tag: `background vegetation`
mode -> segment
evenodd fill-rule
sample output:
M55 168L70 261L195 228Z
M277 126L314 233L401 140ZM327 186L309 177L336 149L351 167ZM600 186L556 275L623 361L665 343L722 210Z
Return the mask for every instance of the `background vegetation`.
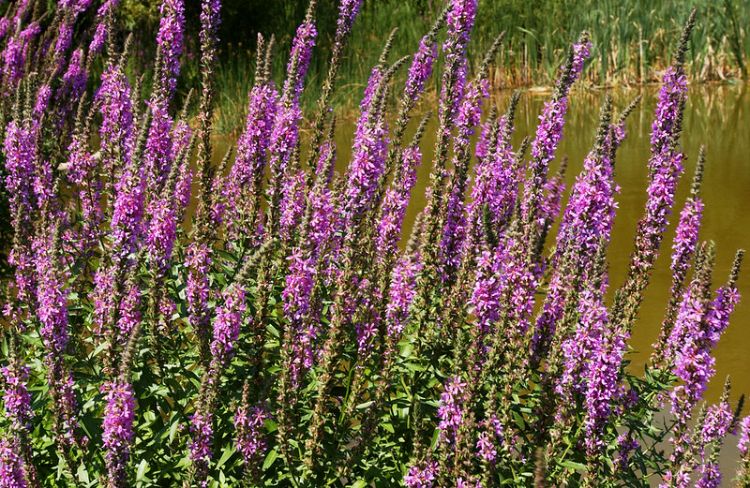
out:
M470 49L470 59L478 60L497 34L504 31L507 38L493 77L494 86L550 85L565 50L581 31L589 30L593 44L592 60L586 75L589 83L630 85L656 81L659 73L669 62L669 42L679 34L681 20L696 6L703 16L691 41L686 69L692 81L699 82L747 78L746 61L750 48L747 32L750 21L750 0L691 0L687 1L641 0L480 0L475 32ZM223 57L217 80L219 95L219 130L234 133L240 126L254 65L255 34L275 35L278 47L274 66L275 78L280 80L284 71L284 57L296 27L303 19L307 1L301 0L225 0L222 4L224 14L220 34ZM356 99L379 53L373 46L381 46L393 28L398 27L394 51L404 53L412 52L439 12L441 2L434 0L365 0L342 70L336 95L339 104ZM321 34L312 63L306 98L307 103L318 98L316 90L325 71L336 20L336 1L320 0L316 22ZM125 31L135 31L146 40L152 39L158 23L158 3L150 0L125 0L121 20ZM187 76L182 81L184 88L198 85L196 47L188 48ZM198 2L188 2L187 24L198 27Z

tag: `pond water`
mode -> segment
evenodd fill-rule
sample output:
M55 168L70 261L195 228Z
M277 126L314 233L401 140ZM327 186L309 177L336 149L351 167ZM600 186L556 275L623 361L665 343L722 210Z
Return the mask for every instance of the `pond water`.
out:
M633 371L641 371L651 352L651 344L656 340L668 299L671 280L669 256L677 218L688 193L699 148L705 144L707 160L702 192L705 208L701 239L717 242L717 261L714 276L715 286L725 283L736 249L750 247L750 203L746 193L750 187L750 96L747 85L703 85L691 87L684 121L683 146L688 157L676 200L677 204L630 343L632 350L630 358ZM659 87L611 91L615 108L623 110L638 93L644 97L627 122L628 135L618 153L615 178L621 189L617 199L619 206L609 250L611 292L622 284L627 270L637 223L643 213L646 197L650 128ZM719 397L726 374L732 376L734 400L743 392L750 393L750 258L738 283L743 297L715 353L717 373L709 387L707 398L714 401ZM570 189L594 141L600 107L607 91L577 91L572 94L563 139L557 155L570 158L566 180ZM550 93L530 90L523 93L517 111L515 141L516 148L525 135L533 136L541 109ZM421 143L425 163L419 170L405 224L407 231L424 204L434 141L434 120ZM343 172L349 160L355 121L354 117L341 117L337 129L338 170ZM502 91L495 95L494 100L501 113L505 111L511 93Z

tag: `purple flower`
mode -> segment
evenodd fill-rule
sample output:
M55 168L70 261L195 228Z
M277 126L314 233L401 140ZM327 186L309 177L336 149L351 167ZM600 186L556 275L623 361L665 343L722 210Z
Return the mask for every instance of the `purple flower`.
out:
M563 134L564 119L568 106L568 101L567 97L571 86L581 74L585 59L589 57L591 46L587 39L573 45L571 58L558 79L553 99L545 103L535 137L531 144L531 152L532 158L530 179L526 183L522 208L523 215L527 221L538 219L537 207L541 202L541 192L546 180L549 166L554 156Z
M684 276L687 272L690 265L690 259L694 252L698 241L698 235L701 224L703 209L703 201L699 198L691 198L686 203L681 213L673 245L673 251L671 259L671 269L674 275Z
M58 93L61 98L66 98L71 102L79 99L86 87L88 76L84 64L84 57L83 50L79 48L74 51L71 56L66 70L62 78L63 83Z
M588 281L601 241L609 242L617 205L614 196L620 190L614 181L612 167L609 155L612 149L610 140L603 147L590 153L584 162L584 169L576 179L558 231L555 252L551 261L552 275L542 311L537 320L534 344L536 355L540 354L555 331L557 323L562 317L566 298L572 290L572 284L563 267L563 259L570 260L572 269L581 269L584 276L581 281Z
M402 159L398 174L398 180L387 190L382 207L382 216L378 226L377 246L379 262L383 262L384 257L393 255L396 251L400 239L404 216L409 203L411 190L416 180L416 169L421 163L421 153L418 147L413 146L404 150L401 157Z
M443 47L447 56L462 56L470 38L470 33L473 28L477 9L477 0L451 0L446 19L447 29L447 39Z
M708 461L701 465L700 474L701 476L694 486L697 488L719 488L721 485L722 476L718 462Z
M313 250L313 255L318 256L329 243L333 237L337 222L337 216L331 192L327 187L318 193L313 195L312 206L312 214L309 225L309 232L308 236Z
M422 466L411 466L404 478L404 484L409 488L432 488L436 479L438 470L438 464L434 461L428 461Z
M231 241L237 239L244 233L248 233L254 222L243 223L241 219L244 212L249 212L248 206L251 197L258 198L260 183L266 163L266 151L268 147L276 113L278 109L278 92L271 84L255 85L250 92L249 97L248 111L245 128L238 142L235 162L230 171L229 176L223 190L223 196L227 207L226 224ZM260 203L256 201L252 203L256 206Z
M37 158L36 131L34 126L28 123L21 123L11 120L6 127L6 133L3 148L5 159L5 186L8 196L10 214L14 216L13 227L17 228L28 219L29 212L32 208L33 196L32 181L36 170ZM26 211L19 214L21 207ZM24 220L17 221L19 217Z
M176 237L177 219L177 214L174 204L175 197L171 195L164 195L166 196L156 198L149 206L149 213L151 218L146 236L146 245L148 249L150 257L163 271L170 261L174 242Z
M674 355L674 373L685 383L672 392L673 410L677 415L688 415L684 408L690 408L698 402L704 393L709 379L713 376L715 359L710 354L721 335L728 325L730 316L739 300L739 294L733 285L724 286L717 291L715 299L706 307L700 292L701 288L699 283L693 281L686 291L679 310L678 315L667 346L667 352Z
M145 193L145 187L141 171L137 164L133 163L126 167L120 179L115 185L116 195L114 203L111 224L111 230L114 241L114 247L119 256L126 256L136 250L138 241L142 233Z
M102 75L102 82L96 95L102 116L102 121L99 132L102 143L102 150L105 169L111 172L121 163L124 167L128 166L133 145L133 116L130 86L128 80L120 66L112 64L108 66Z
M476 230L482 229L484 224L484 212L486 208L489 213L494 229L502 229L509 218L517 197L519 181L519 173L515 163L515 156L510 142L513 126L504 115L498 120L499 125L495 151L490 154L486 154L489 141L477 145L477 157L478 161L476 181L472 188L471 194L472 198L468 210L468 222ZM489 138L489 126L484 129L485 137Z
M189 447L190 453L190 459L196 462L204 463L210 461L212 454L211 448L213 436L213 414L210 412L205 412L199 409L192 415L190 429L192 436L192 440Z
M232 286L223 292L222 297L224 302L217 310L213 326L213 338L210 348L215 360L219 360L223 364L230 358L236 342L239 336L242 321L242 317L246 309L245 298L245 291L239 286Z
M601 296L601 292L590 286L581 293L578 308L580 315L578 323L574 333L564 340L561 347L564 359L563 371L556 389L558 393L568 400L573 392L582 392L586 391L589 372L593 366L596 357L606 341L605 336L609 333L608 313Z
M133 282L128 284L123 297L120 303L119 309L117 329L120 343L124 345L128 341L133 330L141 322L141 313L140 309L141 297L140 289L137 283Z
M463 421L464 413L464 405L467 399L465 389L467 384L457 376L449 379L441 396L438 408L439 427L441 439L446 443L451 444L455 438L459 428Z
M28 485L26 481L25 470L25 464L22 457L19 454L20 449L16 442L15 442L4 437L0 439L0 488L26 488Z
M357 126L352 151L352 161L349 167L345 192L344 214L347 228L351 227L355 222L369 207L372 203L374 194L381 176L384 172L388 142L387 125L381 114L377 113L374 106L377 101L373 98L383 80L381 71L377 66L371 73L361 106L361 113Z
M31 398L27 388L27 384L29 377L29 368L13 362L7 367L0 368L0 373L2 373L4 390L3 395L4 410L6 418L11 421L14 428L28 428L33 413L31 407Z
M89 45L89 52L91 56L101 53L108 36L108 28L106 22L101 22L96 26L94 34L91 41Z
M125 470L130 454L130 446L134 438L135 398L132 385L122 381L111 381L103 384L102 391L105 395L106 405L104 411L102 441L106 452L105 456L110 485L119 486L124 480L126 475Z
M355 321L354 325L357 337L358 353L362 355L369 353L372 349L374 339L378 332L379 316L375 309L376 305L380 302L381 296L380 290L376 288L371 280L364 278L359 281L357 285L359 296L355 309L360 309L356 312L362 314L360 320Z
M48 109L52 94L52 91L49 85L45 84L40 87L38 91L33 111L34 118L38 119L42 117Z
M723 401L718 404L712 405L708 408L704 422L701 428L700 439L703 447L713 443L720 443L729 432L732 426L734 420L734 416L731 407L728 402Z
M244 404L239 406L234 418L234 425L236 432L236 439L237 449L242 455L243 459L246 464L250 464L257 461L264 453L267 445L263 435L264 422L269 416L265 409L258 406L249 407Z
M93 57L95 55L101 52L108 38L109 34L108 30L110 26L109 25L108 17L113 14L120 2L120 0L105 0L101 5L97 11L96 20L98 23L91 41L89 45L89 56Z
M473 312L477 319L477 325L483 335L491 332L500 316L501 298L507 282L507 276L503 273L502 265L509 259L502 244L497 247L496 252L483 251L477 259L475 281L470 303L473 307Z
M62 57L72 44L74 22L75 18L71 16L71 20L65 20L59 25L54 50L56 55Z
M470 157L469 151L470 139L480 121L482 104L483 100L489 96L489 85L486 79L471 83L464 98L459 105L455 121L456 133L454 140L454 155L453 164L456 169L448 201L442 237L440 243L440 250L444 269L443 273L445 278L458 267L460 260L460 252L465 234L466 226L465 208L464 199L466 183L465 173Z
M286 286L282 294L284 311L288 319L294 323L303 321L310 309L310 297L314 282L315 271L314 261L309 258L305 258L303 254L300 250L296 250L289 258L289 271L286 278Z
M271 186L270 190L272 211L279 210L273 207L278 206L282 188L286 185L287 169L293 152L299 141L299 126L302 116L299 100L317 36L317 32L313 23L306 21L298 27L292 46L289 61L287 67L287 77L284 84L282 95L274 120L268 148L270 156L269 164L271 175ZM270 223L274 226L279 222L274 221Z
M617 438L617 444L619 448L616 461L616 466L618 470L622 470L626 469L632 452L640 447L638 441L632 438L632 434L629 432L620 434Z
M670 67L664 76L652 126L651 145L651 156L649 161L650 181L647 193L646 213L639 223L636 239L636 249L633 257L631 273L645 274L651 269L656 258L671 209L673 205L677 182L683 170L682 161L685 156L674 147L677 137L678 121L687 93L686 78Z
M305 21L298 28L294 37L287 67L287 78L284 85L284 102L293 102L293 104L298 104L303 87L305 76L309 67L312 56L312 50L315 45L317 34L315 24L309 21Z
M386 310L387 332L388 336L392 338L397 338L399 337L408 321L411 304L416 294L416 278L422 267L421 261L416 257L405 257L401 258L393 269L389 293L389 298Z
M151 121L146 142L146 149L144 154L145 164L144 174L150 187L160 191L168 175L175 155L172 151L173 143L171 139L172 119L167 110L169 100L157 96L149 102L149 108L151 112Z
M287 240L291 238L300 222L305 210L306 183L306 176L305 172L301 170L296 170L288 179L282 190L281 214L280 219L280 235Z
M750 416L745 416L740 422L740 433L738 443L738 449L742 457L746 458L750 452Z
M494 444L490 437L492 435L487 432L481 432L477 441L476 445L476 449L480 458L486 461L490 462L494 462L497 456L497 451Z
M68 328L67 292L64 276L59 269L59 263L53 243L54 238L52 235L38 238L34 245L36 252L37 298L38 302L37 315L41 325L40 334L45 346L53 358L62 359L62 355L67 347L69 337Z
M161 16L159 30L157 36L157 44L161 58L161 62L164 69L166 78L165 83L168 95L170 95L174 92L176 85L176 81L180 72L180 59L183 48L184 6L183 0L164 0L160 7Z
M478 457L482 460L493 464L497 458L497 441L503 439L504 433L504 429L497 416L493 414L490 418L482 422L482 429L475 447Z
M438 55L437 46L437 42L430 36L425 36L420 41L418 50L414 55L409 69L404 92L406 99L412 101L416 101L425 88L426 82L432 74L434 62Z
M208 301L210 290L208 278L208 274L212 263L211 250L205 243L193 242L187 247L185 265L188 270L188 277L186 285L186 296L191 325L198 331L202 330L207 324L208 318Z
M336 39L341 39L350 33L355 20L360 10L363 0L341 0L339 4L336 35Z
M588 452L593 454L599 451L603 445L602 435L604 427L611 414L613 401L618 392L619 375L622 368L623 359L627 348L626 344L629 334L620 327L615 327L605 333L594 352L591 363L588 367L587 382L587 388L585 397L587 416L585 423L586 433L586 447Z
M671 392L674 400L673 413L686 415L689 413L677 407L684 404L676 401L678 396L682 394L686 395L687 406L691 408L701 398L706 386L714 361L703 345L705 338L705 330L703 326L703 319L705 311L705 304L701 293L702 287L698 281L694 280L685 291L667 347L667 356L673 355L674 367L674 373L685 383Z

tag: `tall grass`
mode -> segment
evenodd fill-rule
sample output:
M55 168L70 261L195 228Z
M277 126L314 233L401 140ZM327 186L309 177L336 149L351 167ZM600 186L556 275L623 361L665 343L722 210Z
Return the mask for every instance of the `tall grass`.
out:
M505 43L491 77L496 87L513 87L552 84L566 48L579 32L589 30L593 44L591 65L585 78L588 83L598 85L654 83L670 61L669 43L681 29L680 20L685 18L691 8L697 7L705 21L697 27L689 48L686 70L694 82L741 79L746 77L745 60L750 50L747 32L750 21L750 0L694 0L682 2L635 0L625 2L616 0L481 0L479 4L476 32L470 47L471 59L480 59L498 32L505 32ZM441 3L433 0L365 0L359 21L360 28L354 32L343 64L334 102L345 110L353 108L351 102L361 90L379 54L373 46L382 44L394 28L398 29L394 41L394 51L412 52L439 12ZM249 75L254 69L254 32L240 32L223 33L233 39L245 39L244 44L230 44L224 51L225 61L217 76L219 96L219 130L226 133L238 130L241 125L247 91L252 82ZM310 70L310 89L306 91L303 103L317 100L319 81L324 75L329 54L335 13L332 0L323 0L319 20L321 34ZM287 52L295 27L304 15L303 2L280 1L260 30L265 34L278 34L276 52ZM281 81L285 69L283 56L276 56L273 69L274 79ZM252 11L251 6L238 9Z

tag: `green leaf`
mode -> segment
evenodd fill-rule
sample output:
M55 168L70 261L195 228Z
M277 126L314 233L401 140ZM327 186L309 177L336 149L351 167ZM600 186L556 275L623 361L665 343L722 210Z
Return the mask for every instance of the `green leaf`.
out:
M587 466L581 463L576 462L567 460L562 462L561 461L560 465L567 468L572 469L580 473L586 473L587 471Z
M226 462L236 451L236 450L233 444L228 444L224 449L221 456L216 465L217 469L222 467Z
M144 459L142 459L138 466L136 474L136 482L150 482L150 479L146 475L150 469L149 463Z
M88 473L84 464L82 463L78 466L77 473L77 477L79 481L85 484L89 484L90 481Z
M271 450L267 455L264 461L262 468L263 471L267 471L273 464L278 457L278 451L274 450Z

